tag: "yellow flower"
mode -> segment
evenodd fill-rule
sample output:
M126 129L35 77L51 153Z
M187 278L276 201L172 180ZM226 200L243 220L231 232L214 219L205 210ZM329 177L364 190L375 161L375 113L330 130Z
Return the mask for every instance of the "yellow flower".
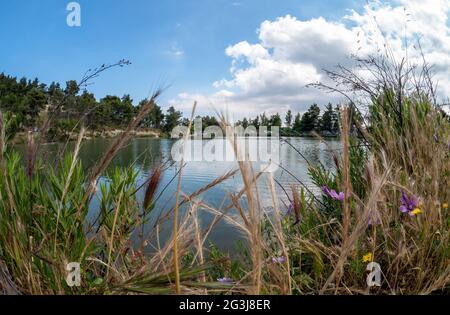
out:
M448 203L443 203L442 206L444 209L448 209L449 206Z
M416 215L422 213L422 211L418 208L414 209L411 213L412 215Z
M371 262L372 260L372 253L368 252L370 253L367 253L367 254L363 256L363 262Z

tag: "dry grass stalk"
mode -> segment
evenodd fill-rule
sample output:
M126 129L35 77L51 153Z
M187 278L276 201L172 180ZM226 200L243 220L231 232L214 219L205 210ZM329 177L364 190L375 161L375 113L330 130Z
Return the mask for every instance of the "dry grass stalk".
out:
M179 262L178 243L178 223L179 201L179 197L181 189L182 171L184 164L184 159L185 147L187 143L189 137L193 119L194 119L195 110L196 110L197 103L195 101L193 108L191 116L186 134L184 138L183 150L182 155L183 157L181 161L176 194L176 198L174 210L173 227L173 255L175 274L175 286L176 294L181 294L180 287L180 277L179 270L180 266Z
M201 267L205 264L204 249L204 243L206 236L202 236L203 233L202 233L199 221L199 213L198 208L199 210L199 205L195 202L191 207L191 215L194 226L195 239L196 247L197 250L193 262L194 263L198 256L198 262ZM204 283L206 283L206 276L205 272L201 272L200 277L200 281ZM203 293L206 295L207 294L207 290L205 289Z
M342 130L341 135L343 147L343 181L342 185L344 194L343 209L343 229L342 242L346 243L348 236L350 224L350 214L349 197L351 192L350 181L350 177L349 148L349 116L347 107L343 107L342 112Z
M158 188L161 181L162 169L163 165L158 165L154 170L151 176L144 194L144 200L143 204L144 210L145 211L151 206L156 192Z
M378 196L386 183L390 172L389 168L385 172L381 178L377 178L371 191L366 204L364 207L363 214L356 224L351 234L343 244L342 244L338 260L333 271L329 277L320 291L321 294L323 294L331 283L336 277L340 277L342 274L343 267L347 259L358 240L367 227L367 223L372 209L375 208L378 200Z
M275 184L273 174L269 172L268 177L268 183L270 190L273 206L274 211L273 216L275 223L269 218L269 222L271 223L279 244L282 250L282 254L285 260L283 264L286 268L286 270L281 270L281 284L282 294L286 295L290 295L292 292L291 269L290 265L289 254L286 243L281 220L281 214L278 203L278 199L275 188Z
M243 160L242 157L243 148L239 148L239 141L236 140L238 136L235 132L234 128L229 124L225 114L219 112L219 121L223 130L226 130L226 136L232 147L239 167L244 185L243 189L247 198L247 214L240 212L244 220L248 224L246 227L250 234L249 238L252 263L253 264L252 279L253 286L251 294L257 295L260 294L262 286L262 275L263 255L262 251L264 247L264 243L262 239L261 230L261 211L257 196L257 192L256 179L259 175L254 173L250 162Z
M295 221L294 225L299 224L301 219L300 216L300 212L302 207L302 203L301 199L299 195L299 191L298 186L294 185L291 186L292 192L292 196L293 194L292 201L292 210L294 213L295 217Z
M131 135L131 133L148 114L150 112L154 105L161 92L162 91L157 90L153 95L141 108L138 114L128 126L122 134L115 140L101 160L92 170L87 190L83 198L83 202L79 206L78 210L78 214L80 213L82 208L86 205L87 201L91 198L92 193L95 191L97 183L99 177L106 169L118 152L129 139Z

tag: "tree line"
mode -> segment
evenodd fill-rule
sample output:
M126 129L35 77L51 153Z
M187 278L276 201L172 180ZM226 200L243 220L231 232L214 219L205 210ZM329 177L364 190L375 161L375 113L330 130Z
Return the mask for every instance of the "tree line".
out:
M63 88L59 83L53 82L49 85L42 83L37 79L31 80L24 78L19 79L0 73L0 110L7 115L10 127L18 131L38 128L46 115L58 105L58 109L55 114L51 128L55 132L61 129L68 130L75 127L80 120L91 130L103 130L109 128L122 128L128 125L145 101L141 101L137 106L133 105L133 100L129 95L119 96L107 95L99 100L91 93L86 90L81 91L76 81L68 81ZM169 131L182 121L182 113L171 106L164 114L161 106L155 105L150 113L141 123L141 127L158 129Z
M49 85L42 83L37 79L31 80L24 78L19 79L0 73L0 110L7 115L10 127L17 131L21 131L38 128L47 114L53 110L54 104L59 104L50 129L53 134L57 134L62 131L74 130L81 119L89 130L104 130L110 128L122 128L128 125L145 101L144 99L137 105L133 105L133 100L130 95L118 96L108 95L98 100L94 95L86 90L81 90L76 81L67 81L64 87L54 81ZM322 114L320 107L314 103L303 115L289 110L283 119L278 113L268 116L264 113L254 118L245 118L235 123L246 128L250 125L257 127L266 126L279 126L283 135L292 136L309 134L315 132L325 135L339 135L339 108L328 104ZM183 113L172 106L165 111L157 104L143 120L140 127L145 128L153 128L168 133L176 126L180 124L188 125L188 119L183 117ZM197 117L202 118L203 128L213 125L218 125L217 118L210 116Z
M288 109L283 121L279 113L269 116L264 113L252 119L245 118L237 122L238 125L241 125L245 128L250 125L254 126L258 128L262 126L275 126L280 127L282 135L289 136L309 135L315 132L327 136L337 136L339 133L339 114L340 110L339 106L334 107L330 102L325 107L323 114L321 114L321 108L316 104L312 104L304 114L298 113L294 115L292 111Z

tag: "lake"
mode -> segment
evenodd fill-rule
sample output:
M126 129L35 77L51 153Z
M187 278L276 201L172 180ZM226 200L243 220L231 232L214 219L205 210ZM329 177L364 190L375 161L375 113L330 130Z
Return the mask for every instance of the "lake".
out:
M313 165L321 163L326 167L333 168L332 150L339 150L341 143L337 140L328 140L324 143L314 138L287 138L290 144L296 148L295 150L289 145L282 142L280 149L280 163L282 167L275 172L274 176L278 182L290 191L290 184L298 184L297 179L301 180L309 189L316 193L320 192L319 188L314 186L308 175L308 163L296 150L297 150ZM171 155L171 150L174 140L168 139L140 138L134 138L117 155L110 166L122 166L127 167L133 164L138 173L138 186L146 181L156 165L163 159L169 159ZM181 187L184 194L191 194L229 171L237 168L237 162L188 162L184 168ZM177 178L171 182L179 168L179 163L175 163L163 173L160 189L167 187L157 202L152 216L154 218L172 209L175 202L175 194L177 187ZM240 191L243 186L241 176L239 172L235 176L219 184L201 196L202 201L218 209L224 202L228 204L227 194ZM209 240L223 250L230 252L235 251L237 241L243 237L234 227L223 221L216 226L209 236ZM110 145L112 140L99 138L84 141L79 154L84 166L89 167L99 161ZM272 207L270 191L267 183L267 179L262 176L259 181L258 188L263 207ZM287 199L282 189L277 184L277 190L280 201L281 210L286 210L286 203ZM200 221L204 227L210 222L213 216L205 210L201 211ZM171 227L168 222L161 231L161 240L170 238ZM47 152L53 151L57 144L47 144ZM98 200L94 197L91 207L95 211ZM142 190L138 192L139 201L143 199L144 191ZM147 229L151 229L154 224L150 223ZM104 177L102 181L108 180Z

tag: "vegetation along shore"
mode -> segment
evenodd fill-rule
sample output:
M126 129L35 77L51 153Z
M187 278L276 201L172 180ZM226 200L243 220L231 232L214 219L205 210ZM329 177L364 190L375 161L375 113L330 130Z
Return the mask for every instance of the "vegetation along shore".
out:
M46 140L51 141L61 141L67 139L75 140L82 125L86 128L85 137L99 137L112 138L123 132L146 102L146 99L135 105L129 94L121 97L109 95L97 100L93 94L88 92L85 78L79 84L75 81L67 81L64 88L58 83L53 82L47 85L36 79L32 80L25 78L20 79L0 73L0 109L7 115L9 132L14 134L14 143L23 143L27 138L28 131L39 131L39 127L52 115L52 122L46 134ZM235 123L246 128L251 125L257 129L261 126L273 126L280 127L282 136L312 136L316 134L326 137L335 137L339 135L339 106L327 105L322 114L320 107L316 104L312 104L307 112L302 115L289 110L283 118L278 113L271 115L262 114L252 118L245 118ZM172 129L179 124L188 126L189 120L183 117L183 113L170 106L165 113L160 106L155 103L151 110L142 120L132 133L137 136L158 137L168 137ZM210 126L217 126L219 123L215 116L197 116L202 119L203 128ZM104 65L96 71L103 72L111 67L128 65L128 61L123 60L114 65Z

